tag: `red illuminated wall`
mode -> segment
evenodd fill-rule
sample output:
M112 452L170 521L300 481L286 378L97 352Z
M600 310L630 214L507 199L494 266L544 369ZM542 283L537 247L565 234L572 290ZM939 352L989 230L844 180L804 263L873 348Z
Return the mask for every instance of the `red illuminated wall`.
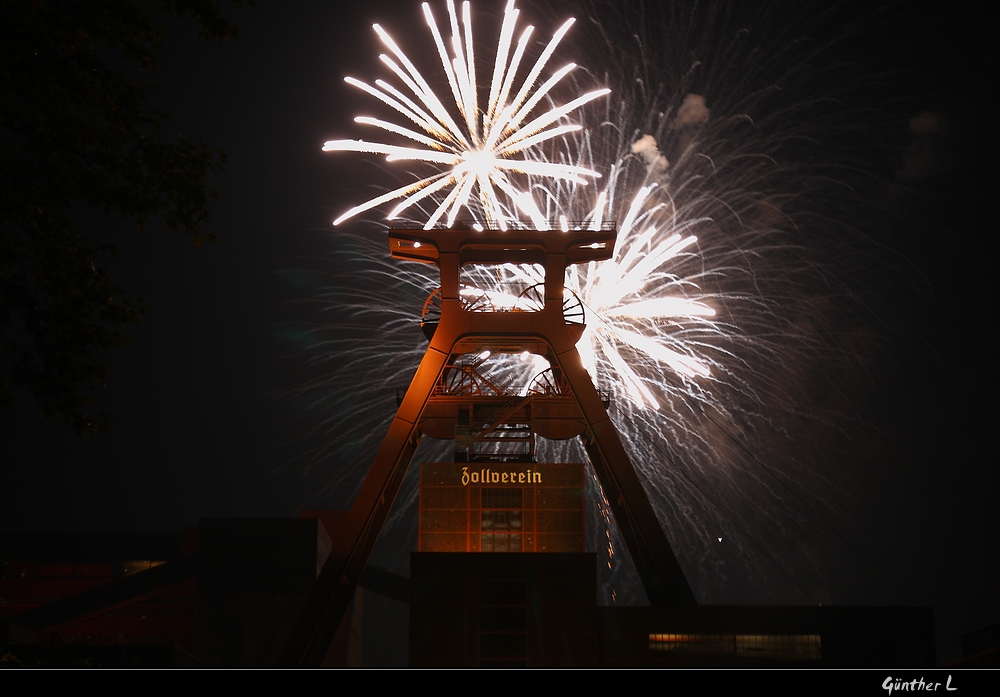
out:
M168 585L120 602L113 602L78 616L69 615L57 623L39 630L38 643L55 645L128 646L167 646L189 643L194 630L196 580L192 579ZM25 561L13 561L8 564L5 578L0 579L0 609L7 618L15 621L24 612L103 587L109 588L117 581L160 565L161 561L127 560L118 562L81 563L60 563Z

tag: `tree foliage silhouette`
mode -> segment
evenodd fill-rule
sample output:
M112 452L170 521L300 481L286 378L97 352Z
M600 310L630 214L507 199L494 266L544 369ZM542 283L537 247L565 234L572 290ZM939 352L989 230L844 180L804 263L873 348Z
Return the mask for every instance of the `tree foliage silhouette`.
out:
M207 180L226 161L223 153L194 138L166 139L159 133L170 117L149 107L153 86L149 78L164 44L172 15L193 19L200 39L226 42L238 37L238 28L225 17L222 5L240 6L244 0L0 0L0 373L0 406L12 402L15 385L28 389L46 416L57 418L80 432L107 431L108 415L93 413L92 392L107 381L106 352L130 340L123 327L139 320L144 308L131 302L102 264L114 250L112 245L96 243L82 235L73 218L83 205L136 222L140 229L156 219L172 229L183 229L197 246L213 239L201 228L208 219L210 199L217 195Z

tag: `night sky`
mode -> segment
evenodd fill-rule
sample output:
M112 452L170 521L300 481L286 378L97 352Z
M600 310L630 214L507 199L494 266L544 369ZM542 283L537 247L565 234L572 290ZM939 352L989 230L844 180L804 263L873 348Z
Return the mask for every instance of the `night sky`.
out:
M232 13L243 37L230 45L198 44L189 25L177 22L157 74L156 106L174 116L170 129L200 137L229 155L208 228L219 240L197 249L179 233L152 226L143 232L82 210L78 216L88 236L116 243L117 255L107 263L118 283L150 309L127 347L108 356L112 379L96 400L112 417L112 434L83 437L43 417L24 395L0 415L3 483L0 487L0 529L7 531L176 531L205 517L285 517L305 508L346 507L353 492L339 477L345 463L320 456L333 440L312 386L324 376L310 330L325 326L379 349L379 335L323 293L344 263L345 238L329 222L343 211L393 183L374 158L320 152L328 139L366 136L350 120L372 103L342 81L345 73L369 80L386 74L375 66L380 48L370 25L377 20L398 38L416 51L431 43L416 2L270 3ZM859 71L885 68L887 77L870 90L873 105L900 115L897 146L890 143L870 168L881 180L878 231L857 220L870 236L872 325L879 348L862 377L863 410L878 423L843 468L852 485L831 481L843 533L908 594L860 589L830 598L830 603L918 604L935 608L939 661L960 657L959 635L1000 620L996 456L986 447L997 421L991 303L993 164L987 148L995 127L986 121L987 45L983 17L959 16L931 4L903 3L877 13L880 28L852 45ZM377 385L391 415L392 386L370 364L353 371L340 370L325 390L351 393ZM518 3L543 38L553 29L573 4ZM376 557L404 572L407 532L387 537ZM914 144L907 120L927 112L944 125L932 138ZM865 568L854 577L863 586L873 573L859 556L842 549L841 566ZM569 43L559 50L588 68L589 53ZM914 152L924 166L919 175L899 180ZM477 24L477 44L485 51L496 33ZM353 229L383 239L377 226L360 220ZM841 7L844 18L861 12L861 3ZM705 581L688 571L694 589ZM807 492L823 501L827 490ZM322 356L334 366L335 352Z

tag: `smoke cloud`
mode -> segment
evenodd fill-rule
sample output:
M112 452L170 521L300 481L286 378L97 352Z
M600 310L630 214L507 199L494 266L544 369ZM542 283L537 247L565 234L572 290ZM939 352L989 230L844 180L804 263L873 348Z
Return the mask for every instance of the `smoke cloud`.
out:
M633 154L639 155L647 165L648 174L654 174L663 172L668 168L669 163L666 157L662 154L657 145L655 138L651 135L645 134L633 144L631 149Z
M695 94L687 94L678 112L671 125L671 129L676 130L685 126L701 124L707 121L709 117L710 111L706 106L704 96Z

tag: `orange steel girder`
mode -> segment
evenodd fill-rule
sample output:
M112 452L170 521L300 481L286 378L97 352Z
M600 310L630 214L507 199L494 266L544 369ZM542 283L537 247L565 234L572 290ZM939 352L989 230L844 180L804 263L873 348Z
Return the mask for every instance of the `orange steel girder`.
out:
M609 259L614 251L615 231L476 231L464 229L420 231L389 230L390 251L394 258L438 264L441 274L441 314L439 324L412 380L304 608L280 658L282 665L321 666L421 438L420 419L437 381L453 355L490 349L495 352L516 348L547 354L571 387L586 423L582 433L584 444L652 605L692 605L697 604L617 433L575 347L584 326L567 324L563 316L564 275L567 265ZM494 264L507 263L542 264L545 271L544 307L538 312L471 312L464 309L459 292L461 266L472 263Z

